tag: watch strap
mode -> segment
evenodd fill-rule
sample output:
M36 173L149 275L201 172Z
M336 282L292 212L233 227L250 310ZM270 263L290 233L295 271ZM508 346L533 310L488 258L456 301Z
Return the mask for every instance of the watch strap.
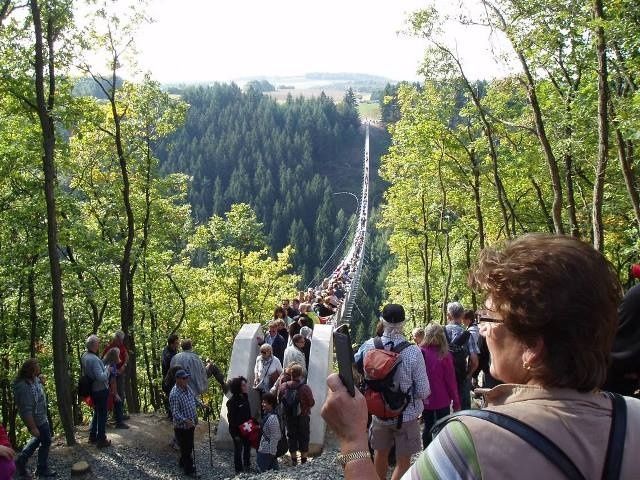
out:
M336 462L340 465L344 467L350 462L359 460L370 459L370 451L356 451L345 454L338 454L336 458Z

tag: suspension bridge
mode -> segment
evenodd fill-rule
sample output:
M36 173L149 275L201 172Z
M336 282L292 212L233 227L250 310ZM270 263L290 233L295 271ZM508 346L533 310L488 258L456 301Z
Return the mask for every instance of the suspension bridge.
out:
M344 299L335 314L324 324L315 325L313 333L308 370L307 383L314 393L315 405L311 411L310 425L311 429L309 454L319 454L323 449L326 430L326 425L320 414L321 408L327 396L326 378L333 371L334 359L332 336L334 327L340 324L350 322L361 279L367 236L369 204L369 125L366 123L363 162L363 169L361 193L359 198L355 232L351 244L344 256L336 255L342 245L339 244L321 269L315 280L319 278L321 283L336 274L338 270L348 266L348 279ZM264 337L261 324L244 324L234 340L227 378L242 376L246 378L249 385L253 385L255 360L259 353L258 337ZM228 430L226 398L223 398L219 424L216 436L216 447L221 448L233 449L233 443ZM249 397L253 414L260 409L258 393L250 389Z

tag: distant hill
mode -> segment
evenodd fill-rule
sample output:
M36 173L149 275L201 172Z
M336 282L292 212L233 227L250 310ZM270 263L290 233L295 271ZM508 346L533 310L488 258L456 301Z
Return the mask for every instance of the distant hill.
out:
M267 81L273 85L287 87L285 88L277 88L277 90L287 90L294 94L294 90L306 90L308 89L330 91L345 91L350 87L359 92L370 92L384 88L386 84L392 83L392 80L384 77L360 73L346 73L313 72L295 76L262 76L239 78L234 80L238 85L243 86L251 82L260 81Z

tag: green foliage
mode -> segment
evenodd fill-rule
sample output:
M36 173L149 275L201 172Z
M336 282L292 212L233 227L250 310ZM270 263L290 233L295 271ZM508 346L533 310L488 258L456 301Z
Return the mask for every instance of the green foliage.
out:
M456 298L475 308L479 299L466 287L466 277L480 248L526 232L556 230L552 216L552 206L559 192L561 228L588 242L593 241L594 173L598 156L597 113L598 83L595 68L595 44L591 41L594 25L589 7L575 2L526 2L507 0L492 3L482 2L486 8L464 10L471 2L461 4L459 14L447 19L431 7L414 14L409 21L416 34L430 40L422 70L426 80L420 85L398 85L380 94L383 121L391 122L392 145L381 166L381 175L389 184L379 226L389 231L388 246L395 260L386 280L388 298L405 304L414 325L441 320L443 304ZM636 258L640 228L640 210L638 206L638 161L636 151L638 135L637 87L640 76L637 51L625 50L639 38L629 28L630 4L610 5L605 29L610 66L610 85L614 88L608 120L612 126L610 160L606 173L605 192L602 206L605 235L604 251L625 281L629 264ZM452 21L468 25L487 24L504 33L525 73L486 82L470 82L454 48L448 47L442 34ZM549 180L550 164L558 168L560 180L557 189Z
M359 190L361 136L358 132L359 119L353 91L347 102L336 106L331 99L323 95L316 99L291 98L282 104L255 91L242 92L236 85L217 84L211 87L190 87L183 90L181 97L189 106L184 128L159 143L155 150L161 160L162 169L167 172L183 172L192 176L193 180L189 193L189 199L196 221L202 221L214 214L220 215L229 209L233 203L247 203L253 208L269 236L267 243L274 254L290 243L297 245L293 268L303 274L304 285L312 278L334 248L333 228L345 231L347 223L336 225L337 203L331 196L332 191L346 190L355 192ZM307 238L307 245L302 245L297 233ZM355 212L355 205L348 204L349 212Z
M260 93L272 92L276 90L272 84L266 80L251 80L246 85L246 90L252 89Z

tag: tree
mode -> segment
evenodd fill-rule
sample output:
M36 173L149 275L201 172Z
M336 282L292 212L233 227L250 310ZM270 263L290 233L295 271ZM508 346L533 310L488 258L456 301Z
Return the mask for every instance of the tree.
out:
M55 44L72 28L71 5L67 2L42 2L31 0L26 5L15 5L7 0L0 3L0 33L2 37L2 48L13 40L18 42L2 52L7 61L1 69L12 72L8 77L4 75L0 85L37 116L40 128L42 169L44 174L43 189L46 207L48 256L51 281L53 363L59 414L68 445L75 444L71 406L71 394L66 343L67 334L62 285L62 275L58 250L58 214L56 204L56 111L59 95L56 69L65 59ZM30 15L27 22L13 22L2 25L16 8L28 6ZM30 308L33 328L37 319L35 308L33 271L29 276ZM32 29L32 34L27 33L27 29Z

